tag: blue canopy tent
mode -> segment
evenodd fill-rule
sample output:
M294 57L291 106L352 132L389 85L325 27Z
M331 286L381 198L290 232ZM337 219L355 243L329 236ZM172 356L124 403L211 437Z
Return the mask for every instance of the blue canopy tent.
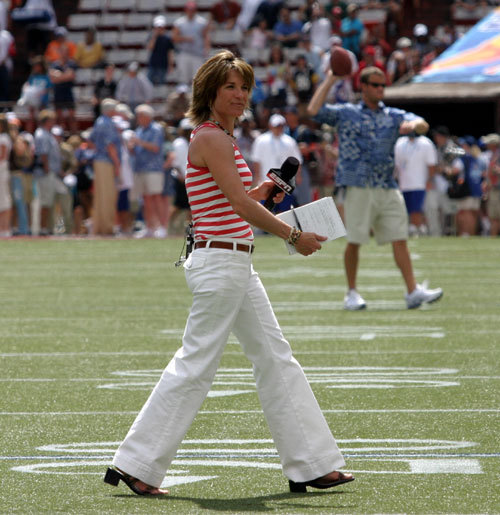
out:
M446 50L418 75L412 81L417 83L500 83L500 8L497 8L480 21L463 36Z
M446 50L408 84L389 87L386 94L386 102L391 105L397 105L422 115L433 125L444 124L456 129L455 134L475 134L479 135L495 131L500 133L500 8L496 8L481 20L462 37Z

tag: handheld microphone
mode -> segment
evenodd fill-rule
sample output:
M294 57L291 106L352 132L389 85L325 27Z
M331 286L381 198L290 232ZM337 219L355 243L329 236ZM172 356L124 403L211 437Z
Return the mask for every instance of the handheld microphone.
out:
M300 163L297 158L290 156L283 162L280 169L274 168L270 169L267 175L275 184L264 203L264 208L271 210L275 206L273 199L281 190L288 194L292 193L295 188L295 176L298 170Z

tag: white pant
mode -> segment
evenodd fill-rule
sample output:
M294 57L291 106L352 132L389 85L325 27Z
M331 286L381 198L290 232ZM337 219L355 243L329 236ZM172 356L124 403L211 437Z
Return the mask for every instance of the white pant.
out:
M184 332L182 348L176 352L114 457L113 465L151 485L159 487L169 466L211 386L230 332L234 332L247 356L252 363L258 394L286 476L297 482L314 479L344 466L344 461L300 365L293 357L288 343L283 336L263 286L251 263L251 256L245 252L221 249L204 248L195 250L185 264L187 283L193 294L193 303Z

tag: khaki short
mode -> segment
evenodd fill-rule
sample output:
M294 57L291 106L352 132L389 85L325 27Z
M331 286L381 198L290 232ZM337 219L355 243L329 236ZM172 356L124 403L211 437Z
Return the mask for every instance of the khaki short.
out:
M457 205L457 211L478 211L481 206L481 199L477 197L466 197L458 200Z
M8 168L2 162L2 166L0 168L0 212L7 211L12 207L12 201L10 191L10 174Z
M500 189L492 189L489 193L487 204L487 212L490 219L500 219Z
M135 174L134 175L134 184L132 198L137 200L145 195L159 195L162 193L164 184L164 172L140 172Z
M369 241L371 229L373 232L377 243L381 244L408 239L408 217L403 196L399 190L395 189L371 188L347 187L344 204L345 223L347 234L347 239L350 243L363 244Z

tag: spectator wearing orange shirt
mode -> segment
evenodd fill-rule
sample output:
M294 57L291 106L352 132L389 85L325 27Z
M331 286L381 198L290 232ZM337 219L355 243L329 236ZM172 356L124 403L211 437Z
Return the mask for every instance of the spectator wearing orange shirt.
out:
M49 43L45 52L45 58L48 64L51 64L62 59L63 54L62 49L66 47L67 51L65 54L68 58L74 60L77 48L77 46L74 42L67 39L68 30L64 27L60 26L55 29L54 33L55 39Z

